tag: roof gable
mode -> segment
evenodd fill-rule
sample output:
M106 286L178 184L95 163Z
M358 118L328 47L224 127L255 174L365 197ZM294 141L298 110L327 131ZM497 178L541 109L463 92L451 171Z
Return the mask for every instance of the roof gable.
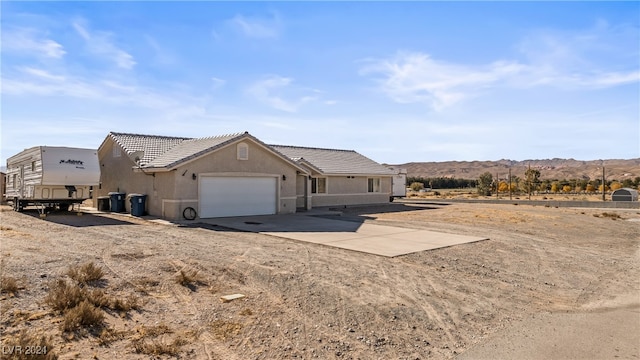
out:
M203 138L188 138L134 134L111 132L105 141L110 138L116 143L120 145L129 156L138 151L144 152L138 165L143 169L163 169L168 170L182 164L243 139L249 139L256 143L302 172L307 174L307 170L302 167L298 163L267 145L247 132Z
M238 134L233 134L202 138L185 140L147 164L147 167L165 167L170 168L181 163L194 159L200 156L230 143L244 137L249 133L236 133Z
M166 153L170 150L184 141L189 140L189 138L148 135L134 134L111 132L109 135L114 142L121 146L128 155L132 155L134 152L141 151L145 152L140 160L140 164L143 165L148 164L161 155Z
M352 150L343 150L277 145L270 145L275 150L297 161L302 159L320 170L325 174L355 174L378 175L392 175L393 171L378 163Z

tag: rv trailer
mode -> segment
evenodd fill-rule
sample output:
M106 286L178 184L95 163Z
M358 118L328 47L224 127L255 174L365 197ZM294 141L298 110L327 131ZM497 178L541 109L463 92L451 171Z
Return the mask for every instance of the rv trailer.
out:
M98 186L100 179L100 169L97 150L91 149L63 147L36 146L25 150L7 159L6 186L6 199L12 203L14 211L21 211L27 206L33 205L38 206L42 215L47 209L57 208L63 210L71 210L74 204L79 204L91 197L92 186Z

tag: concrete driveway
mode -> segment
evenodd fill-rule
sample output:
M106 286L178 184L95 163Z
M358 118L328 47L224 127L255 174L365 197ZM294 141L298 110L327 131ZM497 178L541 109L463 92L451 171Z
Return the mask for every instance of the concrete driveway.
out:
M254 232L296 240L319 244L389 257L393 257L421 251L435 249L483 240L488 238L467 236L424 230L410 229L384 225L378 225L361 222L329 219L322 217L294 214L290 215L276 215L201 219L200 222L245 231Z

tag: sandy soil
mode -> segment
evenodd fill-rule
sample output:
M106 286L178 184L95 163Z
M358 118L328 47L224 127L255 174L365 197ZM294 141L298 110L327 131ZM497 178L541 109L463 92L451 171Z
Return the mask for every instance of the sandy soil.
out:
M64 359L166 358L160 349L173 347L179 358L218 359L342 358L347 359L449 359L536 314L563 313L598 313L607 307L640 307L639 211L551 208L507 205L466 204L422 206L392 204L384 206L344 209L344 218L405 227L490 237L486 241L391 258L382 257L269 236L196 225L169 225L118 215L52 213L42 221L33 210L18 214L3 206L1 214L2 244L0 252L3 282L8 276L17 279L20 289L15 295L4 292L0 298L2 345L12 344L22 329L51 336L49 351ZM44 300L55 279L65 279L68 268L92 262L106 270L101 289L111 297L138 299L139 309L120 312L106 309L104 326L87 332L66 333L61 330L61 317ZM177 282L181 270L200 278L184 287ZM223 304L219 296L238 293L247 297Z

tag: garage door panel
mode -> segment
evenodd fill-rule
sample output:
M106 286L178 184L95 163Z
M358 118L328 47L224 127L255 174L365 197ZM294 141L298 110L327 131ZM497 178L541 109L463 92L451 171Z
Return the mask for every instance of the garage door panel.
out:
M276 189L277 182L275 177L202 177L200 187L200 218L234 216L257 215L275 214L277 201L276 196Z

